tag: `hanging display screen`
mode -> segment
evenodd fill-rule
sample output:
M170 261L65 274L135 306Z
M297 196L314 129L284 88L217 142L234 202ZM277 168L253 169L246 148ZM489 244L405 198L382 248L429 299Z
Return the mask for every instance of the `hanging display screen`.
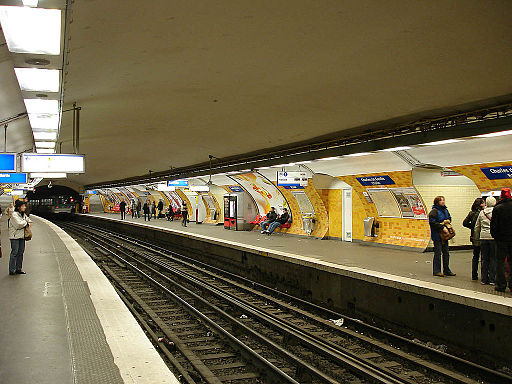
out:
M76 173L85 173L85 158L83 155L67 154L45 154L27 153L21 155L21 168L23 172L38 172L51 173L55 172Z
M16 154L14 153L0 153L0 171L3 172L16 172Z

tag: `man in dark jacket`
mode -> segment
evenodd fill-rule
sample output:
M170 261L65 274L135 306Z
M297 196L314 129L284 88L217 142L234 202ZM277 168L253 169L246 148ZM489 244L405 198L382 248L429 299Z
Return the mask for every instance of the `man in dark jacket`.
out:
M119 207L121 215L121 219L125 219L126 215L126 204L123 199L119 205Z
M506 289L507 285L505 274L505 260L506 258L510 269L512 272L512 197L510 188L502 188L500 200L497 204L493 211L490 226L490 231L493 238L495 239L497 248L496 285L495 290L503 293ZM509 276L508 286L512 292L512 276Z
M274 222L269 225L269 229L266 233L270 235L274 232L277 227L288 222L290 218L287 208L283 208L283 212Z
M163 212L162 214L164 207L164 205L162 200L159 200L158 205L158 218L160 218L164 217Z
M271 207L269 212L266 215L266 220L260 223L261 231L262 234L266 232L269 225L277 219L277 214L274 207Z

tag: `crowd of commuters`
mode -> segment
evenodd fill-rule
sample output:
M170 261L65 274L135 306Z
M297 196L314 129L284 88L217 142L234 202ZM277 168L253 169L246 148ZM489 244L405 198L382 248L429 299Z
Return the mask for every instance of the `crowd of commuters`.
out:
M512 291L512 197L510 188L503 188L498 202L494 197L490 196L485 199L477 198L472 205L471 210L463 221L463 225L471 230L470 240L472 244L473 250L471 273L473 280L478 280L478 268L480 264L480 273L481 283L485 285L495 285L495 290L504 293L507 287ZM449 268L449 249L448 242L452 219L447 207L443 196L437 196L434 200L434 204L429 214L429 221L431 229L431 235L434 245L433 275L441 277L446 276L456 276ZM505 266L508 265L509 275L507 280Z

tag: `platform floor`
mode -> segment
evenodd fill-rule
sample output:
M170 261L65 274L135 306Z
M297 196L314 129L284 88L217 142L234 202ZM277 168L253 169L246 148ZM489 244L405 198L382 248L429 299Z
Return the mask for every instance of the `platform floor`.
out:
M38 218L33 218L33 239L27 242L23 268L28 274L11 276L7 274L10 248L7 232L6 216L0 222L2 246L2 257L0 263L0 384L56 384L75 383L86 384L111 383L179 383L166 366L131 314L119 298L109 282L90 258L73 239L54 225Z
M165 228L216 238L223 241L240 243L246 245L295 255L299 258L306 257L325 262L350 267L357 267L370 271L374 271L396 276L433 283L479 293L484 293L509 299L512 306L512 296L510 292L503 293L495 292L493 286L485 285L471 279L471 269L472 251L451 251L450 267L458 276L441 278L432 276L432 263L433 253L429 252L424 253L364 244L356 242L350 243L337 240L322 240L275 233L271 236L263 235L256 231L236 231L226 230L221 226L216 226L209 224L198 224L191 222L187 227L183 227L180 222L170 222L165 219L153 219L149 222L145 222L143 218L133 219L128 215L125 221ZM95 213L90 215L113 219L121 219L119 214Z

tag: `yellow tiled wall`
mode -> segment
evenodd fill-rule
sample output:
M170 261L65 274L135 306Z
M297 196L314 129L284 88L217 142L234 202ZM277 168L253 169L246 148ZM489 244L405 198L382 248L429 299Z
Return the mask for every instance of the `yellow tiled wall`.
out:
M507 166L512 167L512 162L495 162L493 163L489 163L466 165L450 167L452 169L458 172L471 179L481 191L499 190L501 188L505 187L512 188L512 179L507 179L489 180L481 170L480 168L492 167Z

